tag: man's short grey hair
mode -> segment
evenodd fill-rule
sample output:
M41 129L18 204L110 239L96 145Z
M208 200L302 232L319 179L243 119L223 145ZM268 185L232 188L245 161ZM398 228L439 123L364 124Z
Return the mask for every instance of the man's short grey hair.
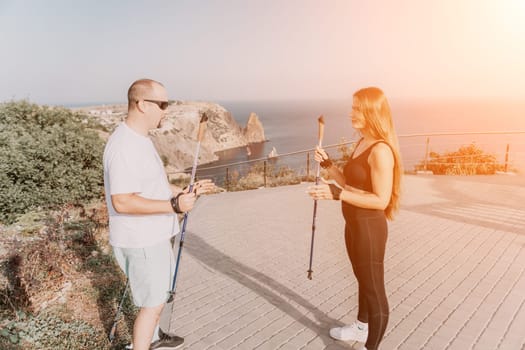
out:
M157 81L150 79L139 79L132 83L132 84L128 90L128 108L132 108L135 106L136 102L140 100L146 96L151 92L155 85L159 85L163 87L163 84Z

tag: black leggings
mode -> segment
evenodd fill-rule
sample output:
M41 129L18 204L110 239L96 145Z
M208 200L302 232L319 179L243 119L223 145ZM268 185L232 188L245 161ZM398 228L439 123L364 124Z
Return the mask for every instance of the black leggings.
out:
M359 286L359 298L358 320L368 323L368 337L365 345L368 350L377 350L386 329L389 316L389 309L384 280L384 257L388 231L385 215L381 212L369 212L366 216L358 215L352 218L347 218L345 229L345 239L347 251Z

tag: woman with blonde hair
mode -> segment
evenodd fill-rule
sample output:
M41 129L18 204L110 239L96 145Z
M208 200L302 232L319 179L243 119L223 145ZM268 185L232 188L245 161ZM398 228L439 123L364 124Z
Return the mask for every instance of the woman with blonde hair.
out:
M350 158L342 170L338 169L322 148L316 148L315 158L328 173L332 181L309 188L309 194L315 199L326 199L341 200L343 214L345 221L345 237L346 247L358 285L358 296L359 304L357 320L349 325L330 329L330 336L339 340L365 342L365 350L377 350L388 324L389 310L384 280L384 257L388 231L386 219L392 219L399 206L400 182L402 171L398 143L387 98L379 88L369 86L354 93L353 98L351 117L352 126L361 136Z

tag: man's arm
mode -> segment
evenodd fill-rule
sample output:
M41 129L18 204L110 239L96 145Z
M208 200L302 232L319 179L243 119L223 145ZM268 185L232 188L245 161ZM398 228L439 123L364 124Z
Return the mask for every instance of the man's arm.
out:
M173 209L169 200L156 200L144 198L135 193L128 193L126 194L119 194L111 195L111 200L115 211L121 214L143 215L152 214L162 214L173 213ZM195 201L195 193L190 193L179 196L179 208L184 212L191 210Z

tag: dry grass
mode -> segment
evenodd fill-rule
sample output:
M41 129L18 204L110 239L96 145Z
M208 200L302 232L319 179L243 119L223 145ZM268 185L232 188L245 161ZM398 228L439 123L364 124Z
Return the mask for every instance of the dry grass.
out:
M4 249L8 252L3 264L3 284L0 288L0 328L7 329L0 336L0 348L19 347L48 349L66 347L70 349L95 348L102 349L111 347L106 338L107 333L111 326L125 281L124 277L114 262L107 238L107 210L101 202L90 207L65 207L61 210L53 213L45 220L45 224L31 235L27 232L22 235L16 235L6 243ZM115 345L120 346L129 340L131 320L135 311L128 299L124 311L128 322L120 322ZM27 328L42 323L46 325L36 337L26 334ZM57 338L57 334L64 336Z

